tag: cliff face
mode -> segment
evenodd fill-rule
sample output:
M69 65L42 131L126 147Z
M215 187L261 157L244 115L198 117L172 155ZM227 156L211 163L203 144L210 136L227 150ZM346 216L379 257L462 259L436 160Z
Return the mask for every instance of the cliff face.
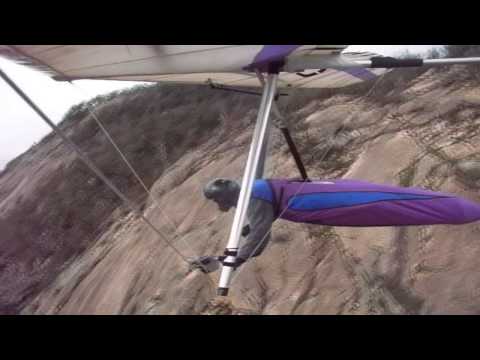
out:
M219 274L210 276L188 271L188 267L151 229L119 203L115 197L56 137L50 136L14 162L0 175L0 268L0 312L32 314L186 314L214 313L211 302ZM480 280L475 272L480 265L480 225L391 228L333 228L276 221L271 242L262 256L246 264L236 275L230 295L235 310L226 313L287 314L480 314ZM312 178L349 178L445 191L479 202L480 170L480 93L477 80L461 66L442 71L430 70L415 78L399 72L385 77L374 92L365 97L372 83L353 91L319 92L289 97L283 107ZM118 96L96 105L99 117L149 187L153 196L148 199L89 116L80 110L61 125L130 198L144 205L144 215L174 242L186 257L222 253L234 214L224 214L202 197L202 186L215 177L241 178L256 114L257 97L235 96L201 88L150 87ZM278 130L272 131L266 175L270 177L297 177L296 167Z

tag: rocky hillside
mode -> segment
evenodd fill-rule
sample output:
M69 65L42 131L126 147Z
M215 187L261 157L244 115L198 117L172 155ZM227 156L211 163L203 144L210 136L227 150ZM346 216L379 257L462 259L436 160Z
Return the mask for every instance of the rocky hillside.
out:
M480 314L480 225L390 228L334 228L277 221L272 240L263 256L246 264L233 280L232 303L211 309L218 275L207 276L193 271L156 234L131 212L55 137L51 135L7 166L0 178L0 313L47 314L198 314L203 313L284 314ZM282 111L286 115L312 178L351 178L408 186L412 185L449 192L480 202L480 83L475 73L460 66L447 69L393 71L374 86L370 82L346 89L293 94L282 100ZM143 205L144 215L172 240L185 257L222 253L234 213L222 214L202 197L201 188L214 177L241 178L259 99L246 95L236 95L199 87L149 86L94 100L93 104L100 119L150 189L152 196L148 198L82 105L71 110L61 126L132 200ZM271 132L267 177L297 177L296 167L278 130Z

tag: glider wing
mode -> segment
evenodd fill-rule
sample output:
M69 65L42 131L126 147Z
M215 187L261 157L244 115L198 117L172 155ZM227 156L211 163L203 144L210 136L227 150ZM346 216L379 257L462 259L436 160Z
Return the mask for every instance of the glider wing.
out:
M340 87L371 79L384 72L384 69L365 69L356 64L355 60L368 60L376 54L366 53L342 53L348 45L0 45L0 55L46 73L57 80L95 79L190 84L207 84L212 83L242 87L261 87L254 70L263 68L272 62L281 61L290 64L298 64L313 63L313 70L302 68L297 71L283 71L279 77L279 88L303 88Z

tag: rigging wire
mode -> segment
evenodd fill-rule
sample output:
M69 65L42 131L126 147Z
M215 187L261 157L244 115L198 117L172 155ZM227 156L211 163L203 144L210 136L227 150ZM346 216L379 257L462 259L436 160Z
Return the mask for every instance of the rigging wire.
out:
M126 156L119 147L103 124L95 113L95 108L85 101L86 108L90 115L94 120L97 124L107 139L111 144L135 177L142 187L148 196L153 202L157 209L161 209L158 201L153 195L132 165L131 164L126 157ZM169 225L173 228L173 237L179 236L178 231L178 227L172 219L162 210L161 210L160 215L164 217L168 221ZM78 84L74 84L73 81L68 82L71 84L73 88L84 94L85 96L89 96ZM190 246L183 237L180 238L188 249Z
M28 97L4 71L0 67L0 76L41 118L64 142L84 163L87 167L99 177L124 203L141 219L146 223L151 230L187 264L191 264L188 258L182 254L176 246L154 225L147 219L138 205L133 202L121 192L91 160L45 113ZM208 278L213 286L217 286L209 275Z
M87 102L85 102L87 110L108 140L134 175L156 207L156 209L160 209L160 204L147 187L138 174L114 140L108 131L95 113L95 108ZM166 213L161 210L159 214L165 218L173 229L173 238L179 237L187 249L191 247L184 238L178 232L178 227L175 223ZM206 275L209 280L211 286L215 287L216 285L210 273L202 272L202 274ZM71 81L69 83L80 92L88 96L88 94L79 86ZM191 264L189 260L198 257L194 253L193 257L186 257L189 265ZM144 262L152 260L153 253L151 253ZM198 265L201 267L204 265L200 264Z

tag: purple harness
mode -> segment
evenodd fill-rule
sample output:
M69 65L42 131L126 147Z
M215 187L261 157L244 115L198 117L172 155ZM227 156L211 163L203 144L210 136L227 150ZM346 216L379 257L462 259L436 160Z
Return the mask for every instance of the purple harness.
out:
M414 188L405 188L351 180L316 181L304 183L297 180L256 180L252 197L272 203L277 218L283 219L295 222L337 226L367 227L378 226L397 226L447 224L463 224L480 220L480 205L452 195Z

